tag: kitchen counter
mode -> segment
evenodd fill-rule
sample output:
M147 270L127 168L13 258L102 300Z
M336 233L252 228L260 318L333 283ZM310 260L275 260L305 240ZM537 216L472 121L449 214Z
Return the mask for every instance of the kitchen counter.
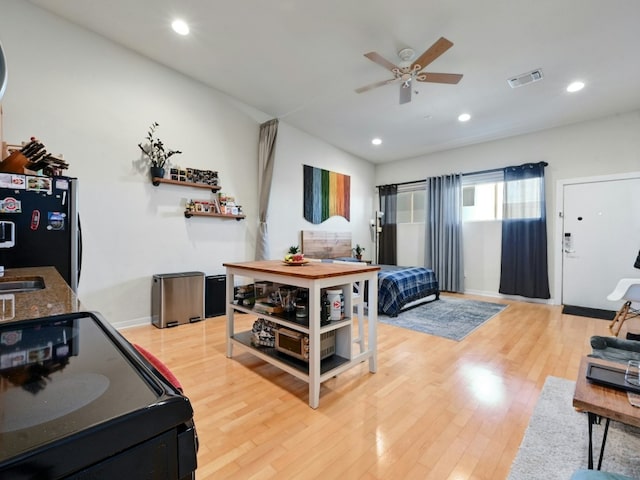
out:
M10 280L19 280L28 277L39 276L44 279L45 288L28 292L12 293L6 293L0 292L0 323L8 321L24 320L77 312L84 310L76 295L54 267L30 267L28 268L14 268L6 269L3 277L0 277L0 281Z

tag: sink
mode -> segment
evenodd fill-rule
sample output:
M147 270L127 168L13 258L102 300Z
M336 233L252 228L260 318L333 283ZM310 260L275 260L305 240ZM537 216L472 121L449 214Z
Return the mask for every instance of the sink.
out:
M0 278L0 293L17 293L37 291L45 288L44 278L40 276L29 276L27 277L5 278Z

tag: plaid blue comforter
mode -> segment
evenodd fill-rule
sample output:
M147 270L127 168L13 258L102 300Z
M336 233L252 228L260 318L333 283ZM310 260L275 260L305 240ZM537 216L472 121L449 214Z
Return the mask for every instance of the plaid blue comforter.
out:
M438 293L438 282L433 271L423 267L397 267L397 269L384 269L378 272L378 311L390 316L396 316L405 305L415 300L425 297L429 295Z

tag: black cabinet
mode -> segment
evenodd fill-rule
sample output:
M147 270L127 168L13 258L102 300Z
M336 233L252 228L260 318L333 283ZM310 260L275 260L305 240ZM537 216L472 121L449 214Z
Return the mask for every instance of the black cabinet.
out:
M226 275L213 275L205 277L205 317L208 318L227 314L226 313Z

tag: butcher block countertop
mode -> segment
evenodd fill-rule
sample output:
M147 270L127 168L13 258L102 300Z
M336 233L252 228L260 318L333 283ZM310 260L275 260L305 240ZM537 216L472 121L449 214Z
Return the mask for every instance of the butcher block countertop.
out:
M310 261L302 265L297 265L287 264L283 261L275 260L268 260L264 261L234 262L223 263L224 267L231 268L244 269L248 271L259 273L268 273L279 274L302 278L315 279L335 277L350 274L356 274L380 270L380 266L372 266L364 263L352 262L328 263L317 261Z
M43 277L45 288L27 292L8 292L0 291L0 322L7 321L25 320L80 311L84 310L76 295L54 267L30 267L28 268L13 268L5 269L4 275L0 278L0 282L5 282L9 280L23 280L32 277Z

